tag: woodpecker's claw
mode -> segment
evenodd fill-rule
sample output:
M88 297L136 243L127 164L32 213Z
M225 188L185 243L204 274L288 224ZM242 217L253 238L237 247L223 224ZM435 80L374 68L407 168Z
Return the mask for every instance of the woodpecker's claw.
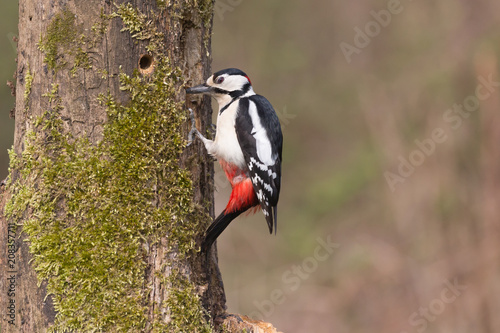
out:
M194 139L194 135L198 135L198 131L196 127L196 123L193 110L190 107L189 109L190 113L190 117L192 126L190 131L188 135L188 140L187 147L191 145L193 143Z
M188 141L187 146L190 146L194 140L194 135L198 136L203 143L204 143L205 147L213 142L212 141L203 136L196 127L196 123L193 110L189 108L191 121L192 124L190 132L188 134ZM215 130L215 125L212 125L212 130L216 131ZM215 138L215 133L213 135Z

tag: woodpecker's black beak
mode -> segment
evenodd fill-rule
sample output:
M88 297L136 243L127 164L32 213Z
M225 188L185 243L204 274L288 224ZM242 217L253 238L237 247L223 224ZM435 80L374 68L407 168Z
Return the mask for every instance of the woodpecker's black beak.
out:
M186 89L186 93L189 94L195 94L210 93L212 90L212 88L205 83L194 87L188 88Z

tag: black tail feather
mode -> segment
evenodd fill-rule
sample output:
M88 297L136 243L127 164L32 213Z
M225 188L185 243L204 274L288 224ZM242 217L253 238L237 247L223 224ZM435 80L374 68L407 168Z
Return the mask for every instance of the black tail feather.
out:
M271 207L267 207L263 204L261 204L261 207L263 207L263 210L266 220L269 230L270 234L272 234L274 229L274 233L276 236L277 228L277 206Z
M204 240L202 244L202 252L208 252L215 241L218 237L225 229L230 223L233 220L247 209L229 213L224 210L213 222L206 231L206 235Z

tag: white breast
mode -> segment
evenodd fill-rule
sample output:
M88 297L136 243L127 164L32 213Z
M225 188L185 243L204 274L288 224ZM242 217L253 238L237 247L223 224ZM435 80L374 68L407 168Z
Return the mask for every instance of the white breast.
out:
M241 168L245 168L245 160L235 132L235 124L236 114L239 102L240 101L236 101L220 114L218 115L217 124L217 130L216 135L212 149L213 155L218 159L224 160Z

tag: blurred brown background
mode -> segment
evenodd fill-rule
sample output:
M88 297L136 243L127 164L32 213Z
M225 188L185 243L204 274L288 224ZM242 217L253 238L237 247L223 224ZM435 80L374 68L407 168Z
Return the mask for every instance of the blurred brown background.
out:
M250 75L256 92L265 95L273 104L281 119L284 136L284 171L277 236L269 236L262 214L237 218L219 239L219 257L230 313L245 313L270 322L284 332L407 332L500 332L500 245L499 238L500 206L500 79L498 63L500 54L500 2L493 0L463 1L367 1L217 0L214 19L213 52L213 70L236 66ZM15 67L11 36L16 33L17 4L13 1L3 1L0 23L4 36L0 38L2 82L10 79ZM0 178L7 175L7 149L12 143L13 120L7 118L14 101L7 86L1 89L1 131ZM216 215L227 203L229 186L219 168L216 174Z

